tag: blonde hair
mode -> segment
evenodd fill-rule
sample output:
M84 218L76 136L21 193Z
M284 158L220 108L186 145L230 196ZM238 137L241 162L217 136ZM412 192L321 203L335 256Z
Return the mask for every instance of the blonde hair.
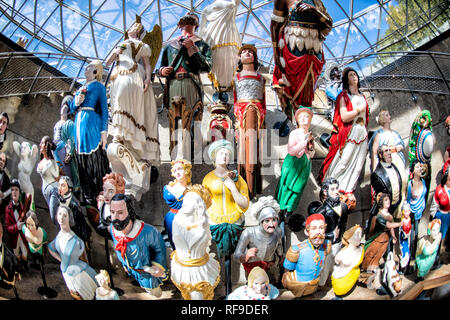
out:
M192 171L192 165L190 161L183 159L179 159L181 160L173 160L171 163L171 173L174 178L174 168L175 164L180 163L183 165L183 168L185 172L186 178L186 183L187 185L191 185ZM169 185L172 186L176 184L176 179L172 180L174 181L169 182Z
M253 286L254 280L258 278L259 276L263 276L265 279L265 283L268 284L269 284L269 278L265 270L260 267L256 266L250 272L248 276L248 286L251 287Z
M99 272L100 275L104 277L108 285L110 285L110 278L109 274L106 270L102 269Z
M210 192L203 186L199 184L194 184L196 185L191 185L187 186L183 194L184 195L185 195L189 192L194 192L198 194L204 202L207 210L211 205L212 203Z
M342 240L341 240L344 247L348 247L349 243L349 240L353 235L356 231L357 229L361 229L362 231L362 227L360 225L356 224L356 225L344 232L343 237L342 235Z

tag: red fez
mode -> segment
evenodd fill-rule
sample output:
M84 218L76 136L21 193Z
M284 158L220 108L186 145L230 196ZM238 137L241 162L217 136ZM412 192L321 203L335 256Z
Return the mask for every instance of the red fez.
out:
M323 215L319 213L315 213L315 214L310 215L306 220L305 226L308 227L311 222L317 220L322 220L325 224L325 219Z

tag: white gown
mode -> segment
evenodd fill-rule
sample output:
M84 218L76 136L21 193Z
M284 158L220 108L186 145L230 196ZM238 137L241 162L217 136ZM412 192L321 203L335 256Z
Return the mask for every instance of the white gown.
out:
M190 261L203 258L207 255L207 260L198 266L184 266L174 257L172 257L171 264L171 279L181 291L180 287L186 287L187 283L193 287L202 283L207 283L214 289L217 285L220 278L220 263L214 259L215 253L209 253L209 247L211 243L211 234L208 224L200 225L202 224L188 226L179 212L174 218L172 227L173 239L176 249L176 254L179 260L184 261ZM192 295L191 293L191 298L196 299L205 299L200 294Z
M327 171L325 179L332 177L338 180L340 190L346 193L354 191L364 164L367 154L368 134L365 125L362 125L356 122L360 117L365 124L365 109L366 101L363 96L349 95L354 109L358 106L364 106L363 110L353 121L353 125L341 154L338 151Z
M109 135L123 137L128 148L132 148L132 152L138 160L146 160L155 165L160 165L160 154L157 113L155 97L151 85L144 94L144 87L145 73L144 66L141 60L142 57L150 57L151 51L149 46L136 39L128 39L126 42L126 48L119 56L120 66L127 70L132 68L134 64L132 53L131 42L137 47L142 44L136 55L135 60L138 62L136 71L131 73L122 75L118 74L116 78L111 81L110 94L112 122L108 130Z
M223 0L216 0L203 10L199 33L203 40L209 44L212 50L212 55L213 63L211 72L221 87L228 87L231 85L236 68L239 60L238 53L241 43L241 38L235 22L236 18L236 14L241 0L233 0L229 1Z

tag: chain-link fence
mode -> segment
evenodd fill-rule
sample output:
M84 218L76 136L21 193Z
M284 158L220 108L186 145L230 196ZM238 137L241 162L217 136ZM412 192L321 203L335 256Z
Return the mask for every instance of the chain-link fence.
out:
M408 91L412 93L417 92L450 95L449 81L450 75L450 54L426 51L420 52L419 51L407 52L375 53L339 58L338 64L342 69L349 66L357 70L361 77L361 87L370 91L375 90ZM89 58L66 54L46 53L9 52L0 54L0 97L16 96L28 94L71 93L80 86L80 79L84 78L84 68L93 58ZM105 76L109 70L105 67ZM328 62L334 61L328 58Z

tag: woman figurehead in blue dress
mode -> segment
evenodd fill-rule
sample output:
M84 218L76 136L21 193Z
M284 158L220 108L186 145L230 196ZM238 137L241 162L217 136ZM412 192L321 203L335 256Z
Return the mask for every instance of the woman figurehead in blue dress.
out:
M90 63L85 70L86 83L77 91L73 100L70 104L70 113L75 115L74 128L72 134L75 142L77 159L79 170L80 182L85 200L90 204L95 206L96 197L102 189L102 179L104 175L110 172L109 164L105 149L106 147L108 123L108 112L106 92L105 86L101 83L103 72L101 61L97 60Z
M170 209L167 213L164 218L164 224L168 237L171 247L175 250L175 246L172 240L172 223L175 216L179 209L181 208L183 200L184 192L187 186L191 185L192 170L192 164L187 160L182 159L178 160L171 161L172 168L171 169L171 175L175 179L163 187L163 197Z

